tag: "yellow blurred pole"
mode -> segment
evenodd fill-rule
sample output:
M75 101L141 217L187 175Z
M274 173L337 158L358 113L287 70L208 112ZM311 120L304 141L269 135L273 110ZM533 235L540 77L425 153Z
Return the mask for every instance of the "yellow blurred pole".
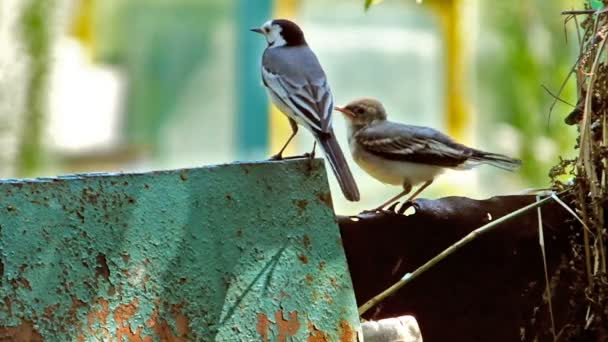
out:
M442 35L444 39L446 55L445 62L447 75L446 79L445 94L446 107L445 112L445 120L447 131L455 139L464 143L471 143L471 129L473 117L469 114L472 107L468 101L467 94L469 81L467 83L467 63L464 37L462 8L465 6L467 1L453 0L425 0L422 4L429 5L433 13L437 15L440 20Z
M92 58L95 54L95 43L94 20L95 0L75 0L75 10L70 31L73 36L82 43L87 52L89 57Z
M276 154L291 134L291 128L285 115L280 112L274 105L270 104L269 112L270 118L270 133L269 135L270 141L269 145L270 149L269 154ZM273 18L283 18L290 19L294 18L299 2L299 0L275 0L274 3L273 14ZM284 155L294 154L296 143L294 139L284 152Z

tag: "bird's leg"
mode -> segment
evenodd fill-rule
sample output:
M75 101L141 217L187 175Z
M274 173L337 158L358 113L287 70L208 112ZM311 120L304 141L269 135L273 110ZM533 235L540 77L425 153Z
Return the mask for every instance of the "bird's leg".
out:
M397 200L406 195L411 191L412 187L409 183L404 183L403 186L404 190L398 194L382 204L376 208L371 210L365 210L364 213L367 212L374 212L381 211L383 208Z
M406 203L411 202L425 189L433 183L433 180L430 180L426 182L415 191L405 202Z
M292 133L291 135L283 146L278 153L270 157L270 160L283 160L282 154L293 138L294 138L298 131L298 126L296 122L293 119L289 118L289 122L292 129Z
M306 154L309 156L309 157L311 161L313 160L315 156L315 152L317 143L318 142L314 141L313 148L311 152Z
M317 143L316 140L314 142L312 151L309 153L305 153L304 156L308 157L309 163L309 169L312 170L313 168L313 164L315 155L315 151Z

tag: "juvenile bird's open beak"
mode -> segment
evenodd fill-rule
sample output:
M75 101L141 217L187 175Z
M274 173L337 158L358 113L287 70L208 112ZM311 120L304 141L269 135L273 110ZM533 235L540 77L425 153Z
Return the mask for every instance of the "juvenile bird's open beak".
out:
M251 29L250 30L250 31L255 32L260 34L264 34L263 33L262 29L258 28L253 28Z
M355 115L349 110L341 107L335 106L335 110L340 112L351 118L354 118Z

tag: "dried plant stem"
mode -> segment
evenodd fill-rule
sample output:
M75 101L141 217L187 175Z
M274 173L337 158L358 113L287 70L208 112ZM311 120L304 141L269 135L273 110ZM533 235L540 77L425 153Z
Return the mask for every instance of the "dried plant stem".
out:
M589 234L588 229L583 229L583 233L585 260L585 265L587 277L588 284L591 285L593 281L591 263L591 255L589 241ZM578 193L578 199L581 210L582 219L586 226L589 226L588 217L586 210L585 196L584 195L582 186L579 185L577 193ZM583 170L579 169L579 173Z
M476 229L464 237L418 268L412 273L407 273L397 282L359 307L359 315L363 315L368 310L384 300L384 299L398 291L399 289L431 268L447 257L460 249L483 234L491 231L496 228L501 224L507 221L517 217L529 211L539 207L554 199L550 196L533 203L497 219L481 227Z
M554 316L552 304L552 298L551 283L549 277L549 273L547 263L543 229L541 208L537 206L538 225L539 243L541 251L545 278L546 284L546 292L547 298L550 317L552 336L553 334L553 340L556 342L557 340ZM552 194L551 198L560 200L555 194ZM540 196L536 196L537 204L540 200Z
M579 166L579 170L584 169L585 174L588 179L589 189L591 193L592 203L596 202L603 193L602 186L597 177L596 166L592 157L594 153L594 147L590 128L592 119L592 99L594 95L594 88L597 77L599 61L606 44L606 31L601 29L598 32L599 20L597 16L594 24L593 41L595 37L599 37L600 41L595 53L594 60L588 73L590 76L587 86L587 90L584 103L583 118L581 121L580 154L578 162ZM592 212L598 221L597 228L597 234L599 241L597 241L597 246L594 250L599 253L594 260L599 260L601 265L601 269L605 271L605 253L602 239L603 219L601 218L604 210L594 207ZM584 240L586 256L587 258L587 250L590 250L588 235L586 240ZM586 202L581 202L581 206L584 208ZM600 265L595 265L594 270ZM593 45L589 47L593 49Z

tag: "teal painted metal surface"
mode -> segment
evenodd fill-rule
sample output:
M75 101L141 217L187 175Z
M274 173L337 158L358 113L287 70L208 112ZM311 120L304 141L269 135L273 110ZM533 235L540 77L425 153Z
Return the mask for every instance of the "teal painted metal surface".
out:
M0 336L17 336L25 340L66 341L299 341L314 338L318 341L355 341L359 327L356 305L329 193L325 170L319 159L311 166L305 161L238 164L140 174L80 175L46 179L0 181Z
M246 0L238 0L236 8L237 12L237 62L236 71L237 99L238 103L236 125L238 155L244 158L257 158L269 154L268 147L269 120L268 116L269 106L266 94L262 85L260 64L263 51L266 45L265 40L260 36L250 32L251 28L258 27L271 18L272 0L260 0L256 1Z

